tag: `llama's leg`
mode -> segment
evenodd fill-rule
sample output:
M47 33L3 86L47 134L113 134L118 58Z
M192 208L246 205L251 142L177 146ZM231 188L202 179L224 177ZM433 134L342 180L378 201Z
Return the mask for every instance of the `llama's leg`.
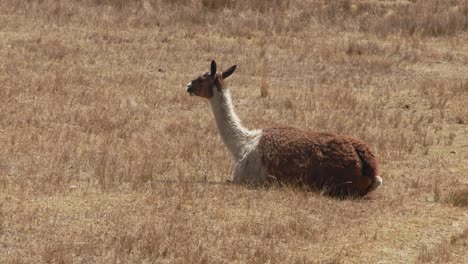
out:
M248 164L249 163L245 161L247 160L242 160L235 164L234 173L232 181L233 183L240 184L246 183L247 181L248 176L246 174L246 168Z
M255 153L250 153L243 159L236 164L234 172L234 176L233 181L234 183L247 184L260 185L265 183L266 175L266 171L263 167L260 160L259 156Z
M231 181L230 182L238 184L241 184L242 182L242 170L238 167L240 166L235 166L233 177Z

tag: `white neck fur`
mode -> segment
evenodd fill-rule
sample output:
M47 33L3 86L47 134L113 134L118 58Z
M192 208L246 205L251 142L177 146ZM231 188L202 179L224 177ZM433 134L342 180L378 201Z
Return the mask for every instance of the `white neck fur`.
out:
M249 152L258 140L261 134L261 131L252 131L247 129L242 126L239 119L235 113L233 108L230 93L226 88L220 91L214 86L214 96L209 100L214 114L216 123L222 138L224 142L234 157L236 161L239 161L245 154Z

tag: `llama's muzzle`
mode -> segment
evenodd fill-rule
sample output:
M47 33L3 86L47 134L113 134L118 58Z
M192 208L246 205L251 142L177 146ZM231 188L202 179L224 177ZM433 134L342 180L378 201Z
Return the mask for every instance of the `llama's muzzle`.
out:
M191 95L189 96L193 96L194 95L193 90L191 83L190 82L187 86L187 92Z

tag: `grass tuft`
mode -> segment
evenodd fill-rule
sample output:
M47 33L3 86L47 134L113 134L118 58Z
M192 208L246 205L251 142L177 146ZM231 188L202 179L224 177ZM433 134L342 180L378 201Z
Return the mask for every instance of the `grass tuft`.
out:
M464 188L462 189L452 190L451 192L447 194L445 198L445 202L454 206L464 207L468 207L468 188Z

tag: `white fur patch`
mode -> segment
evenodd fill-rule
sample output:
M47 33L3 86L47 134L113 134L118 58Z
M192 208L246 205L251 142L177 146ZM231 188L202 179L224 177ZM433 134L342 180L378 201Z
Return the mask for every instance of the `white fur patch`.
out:
M373 184L370 191L373 191L374 190L383 184L383 181L381 177L380 176L376 176L375 182Z
M261 137L261 133L259 130L258 137L254 138L250 143L250 149L246 151L244 155L241 159L237 161L235 165L233 182L238 183L251 184L256 185L260 185L265 183L267 175L267 170L262 164L262 159L261 155L258 151L257 147L259 141Z
M221 92L214 88L214 96L209 100L214 114L216 123L223 141L233 156L235 161L234 175L233 182L238 183L248 183L261 184L265 179L266 171L262 166L261 157L257 150L258 143L262 135L261 130L249 130L243 127L233 108L229 91L225 89Z

